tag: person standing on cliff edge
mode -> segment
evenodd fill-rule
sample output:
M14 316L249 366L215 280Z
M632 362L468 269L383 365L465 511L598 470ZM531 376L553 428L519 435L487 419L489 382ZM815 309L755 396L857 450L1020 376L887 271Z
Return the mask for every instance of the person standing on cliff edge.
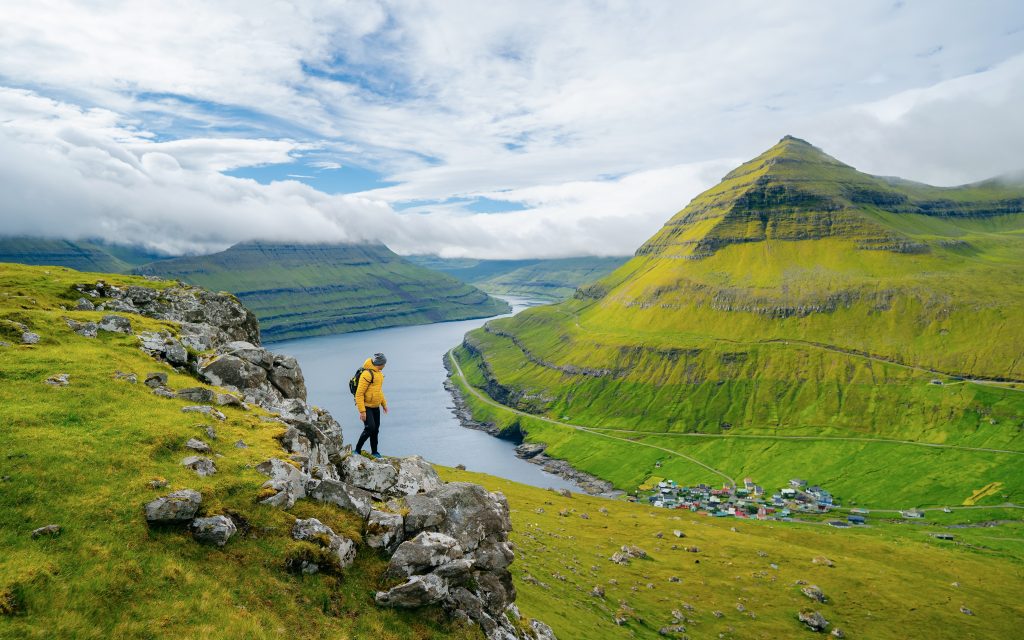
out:
M383 391L384 376L382 372L387 360L383 353L376 353L365 361L359 375L358 383L354 395L355 403L360 419L364 425L364 429L358 439L355 449L355 454L361 454L364 443L369 439L371 448L371 455L375 458L381 458L378 448L378 435L381 418L381 408L386 415L388 412L387 401Z

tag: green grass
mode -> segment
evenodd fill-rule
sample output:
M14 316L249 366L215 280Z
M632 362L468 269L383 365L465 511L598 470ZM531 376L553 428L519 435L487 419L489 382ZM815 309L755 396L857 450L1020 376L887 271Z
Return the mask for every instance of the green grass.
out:
M269 342L309 336L482 317L504 313L509 309L507 304L453 278L407 262L382 245L310 245L259 243L243 243L213 255L169 259L139 267L136 272L178 279L213 290L233 292L260 320L262 336Z
M95 320L103 314L60 310L77 297L70 285L97 277L65 269L0 265L0 318L22 322L43 337L38 345L14 343L0 350L0 492L0 638L325 638L478 638L478 631L451 622L437 609L409 612L378 609L371 600L387 562L373 550L361 549L355 565L340 576L295 576L284 571L292 524L297 517L317 517L336 530L359 541L360 518L343 510L301 501L288 512L256 504L260 486L266 479L253 468L270 457L282 457L280 424L261 421L261 410L224 409L229 419L219 422L180 412L189 402L159 398L140 382L148 371L166 372L174 389L199 384L142 354L134 337L103 333L93 340L74 334L61 319ZM202 491L204 514L236 513L250 524L222 549L198 545L182 528L148 528L144 520L143 504L180 487ZM202 479L179 464L190 453L183 445L191 437L201 437L213 446L218 474ZM52 523L64 527L60 537L32 540L30 531ZM174 328L173 324L132 316L135 331ZM70 373L71 386L56 389L43 381L55 373ZM139 384L113 380L116 370L138 374ZM145 282L128 276L103 276L107 281L122 284ZM171 484L155 491L146 485L157 477ZM213 425L219 438L211 442L203 427ZM250 446L246 450L233 447L239 438Z
M950 529L933 522L911 525L870 516L871 527L843 531L816 524L745 521L722 519L578 495L570 497L479 474L445 469L444 479L478 482L509 497L518 559L512 566L523 614L547 621L562 640L598 638L659 638L658 629L673 623L673 610L683 613L689 638L792 638L811 635L796 620L798 610L812 606L852 638L894 639L915 638L988 638L1015 637L1023 609L1018 596L1024 586L1024 531L1019 524L973 529ZM620 567L608 560L624 544L636 544L651 556ZM830 600L817 605L799 592L798 579L819 586ZM623 627L611 620L623 602L636 612ZM957 540L943 543L928 534L953 532ZM821 555L835 562L832 568L811 561ZM589 594L597 584L606 589L603 599ZM973 609L975 616L961 614L961 605ZM675 539L673 530L684 531L686 538ZM699 547L699 554L684 551L687 546Z
M945 189L863 175L803 142L788 137L766 153L737 169L678 213L622 267L563 303L530 309L470 333L457 353L472 385L514 409L587 427L640 432L621 436L680 451L735 478L751 473L761 482L817 472L851 499L912 504L956 504L989 481L1003 481L1006 495L1020 496L1024 468L1019 455L843 440L839 438L897 440L954 447L1024 451L1024 301L1024 190L992 182ZM629 449L630 466L616 464L622 454L619 441L538 422L529 437L551 443L555 454L626 489L643 480L651 456ZM677 473L688 479L707 471L687 460ZM833 438L819 441L754 440L753 436ZM689 439L681 434L746 437Z

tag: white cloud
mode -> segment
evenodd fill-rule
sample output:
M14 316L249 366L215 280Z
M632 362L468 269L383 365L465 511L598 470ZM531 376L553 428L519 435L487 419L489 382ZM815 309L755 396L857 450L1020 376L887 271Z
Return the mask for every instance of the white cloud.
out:
M397 250L497 257L630 252L686 201L725 173L725 160L751 158L790 132L867 171L947 184L963 182L1018 168L1024 124L1021 114L1024 8L1017 2L697 3L400 2L365 0L287 4L182 1L174 4L115 2L96 4L42 0L4 10L0 25L0 85L27 88L0 91L0 136L6 149L0 181L25 197L0 202L0 232L35 229L56 233L125 233L161 246L196 249L260 235L296 239L380 238ZM396 185L349 197L329 196L291 180L266 186L223 176L221 171L302 159L312 168L342 172L347 167L372 167ZM461 205L424 205L398 215L386 203L439 201L478 196L527 206L527 211L474 215ZM41 204L60 195L66 220ZM25 196L32 184L42 197Z

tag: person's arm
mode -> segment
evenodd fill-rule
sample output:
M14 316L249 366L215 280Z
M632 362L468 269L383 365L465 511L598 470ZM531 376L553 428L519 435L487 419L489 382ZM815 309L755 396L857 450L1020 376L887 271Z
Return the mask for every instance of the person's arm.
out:
M381 405L385 414L389 412L387 404L386 395L385 397L383 390L383 386L381 389L381 399L382 397Z
M365 393L369 383L367 372L363 371L360 376L355 395L355 404L361 420L365 422L366 417L365 398Z

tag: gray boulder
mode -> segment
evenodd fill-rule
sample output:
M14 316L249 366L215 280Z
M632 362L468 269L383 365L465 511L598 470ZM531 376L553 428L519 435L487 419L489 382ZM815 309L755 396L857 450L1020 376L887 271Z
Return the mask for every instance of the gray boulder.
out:
M70 329L81 336L89 338L96 338L98 334L98 325L93 322L79 322L69 318L65 318L65 322Z
M218 410L210 406L186 406L181 409L182 412L187 413L199 413L222 421L226 420L226 416Z
M79 311L91 311L95 310L95 306L92 302L85 298L79 298L76 302L75 309Z
M369 492L341 481L329 479L312 479L307 485L306 492L312 499L322 502L334 504L344 509L354 511L364 518L368 517L373 509L373 497Z
M805 596L818 602L824 603L826 601L826 597L820 588L815 585L809 585L801 588L801 591Z
M819 612L808 609L798 612L798 619L811 630L815 632L824 632L830 624Z
M429 494L408 496L404 501L408 510L405 516L405 530L407 537L411 537L422 530L433 530L444 522L447 515L447 511L438 499Z
M257 366L262 369L267 370L273 366L274 358L274 354L267 350L245 341L232 341L218 348L217 353L222 356L227 355L233 356Z
M129 319L122 316L112 315L105 315L98 324L98 329L102 331L120 333L129 335L133 333L131 323Z
M31 532L31 536L34 540L45 536L50 537L56 537L60 535L62 531L62 526L55 524L51 524L36 529Z
M438 525L436 530L455 537L466 551L475 550L483 540L494 540L505 539L512 528L508 503L502 494L489 492L482 486L470 483L454 482L446 484L441 488L425 495L435 498L446 511L446 515L442 523Z
M208 324L184 322L180 326L179 338L183 346L198 352L210 351L230 341L230 339L224 331Z
M305 485L306 478L299 469L284 461L275 458L262 463L256 467L257 471L271 478L261 486L264 488L276 490L276 494L262 500L261 503L282 508L291 508L297 500L306 496Z
M177 340L171 339L164 346L163 355L167 362L176 366L185 366L188 362L188 353L185 347Z
M191 387L179 390L176 394L177 398L186 400L197 403L211 403L215 402L217 394L208 388L200 387Z
M177 491L152 501L145 505L145 513L147 521L152 524L182 523L192 520L195 516L201 504L202 498L201 493L186 489Z
M456 539L448 535L434 532L422 532L412 539L401 543L390 560L385 575L391 577L403 577L426 573L435 568L462 558L464 554L463 550Z
M214 475L217 471L216 467L213 460L209 458L200 456L189 456L182 460L181 464L186 467L191 469L202 477Z
M370 548L381 548L389 551L403 541L404 535L404 522L401 514L372 510L369 514L365 525L364 540Z
M280 391L285 398L297 398L305 400L307 395L304 377L296 359L290 356L280 355L274 355L272 364L268 372L269 381Z
M70 375L66 373L59 373L61 374L56 374L49 377L43 382L48 385L60 387L68 386L70 383Z
M21 339L23 344L38 344L40 341L40 336L36 333L26 331L22 333Z
M208 544L212 544L223 547L231 537L236 533L237 529L233 521L226 516L220 515L210 517L198 518L192 521L191 525L191 529L193 536L197 541Z
M213 385L231 388L241 392L252 389L261 389L268 384L266 370L259 366L237 356L228 354L219 356L201 365L199 371L201 378Z
M208 453L211 451L211 447L203 441L197 438L191 438L186 442L185 447L201 453Z
M348 483L377 494L383 494L396 484L398 472L394 466L387 462L380 462L366 458L360 455L350 455L341 462L341 477Z
M433 574L412 576L406 583L384 592L376 592L375 601L380 606L400 608L415 608L435 604L443 600L448 594L447 583L441 578Z
M434 491L442 487L443 483L433 466L419 456L412 456L399 459L396 462L399 468L395 484L388 490L389 494L399 496L407 496Z
M293 539L313 542L326 549L337 559L335 569L342 570L348 568L354 561L356 554L356 547L353 541L338 534L315 518L308 519L297 519L293 527L292 533Z
M154 388L166 386L168 380L168 376L166 373L152 372L146 375L144 382L145 385Z

